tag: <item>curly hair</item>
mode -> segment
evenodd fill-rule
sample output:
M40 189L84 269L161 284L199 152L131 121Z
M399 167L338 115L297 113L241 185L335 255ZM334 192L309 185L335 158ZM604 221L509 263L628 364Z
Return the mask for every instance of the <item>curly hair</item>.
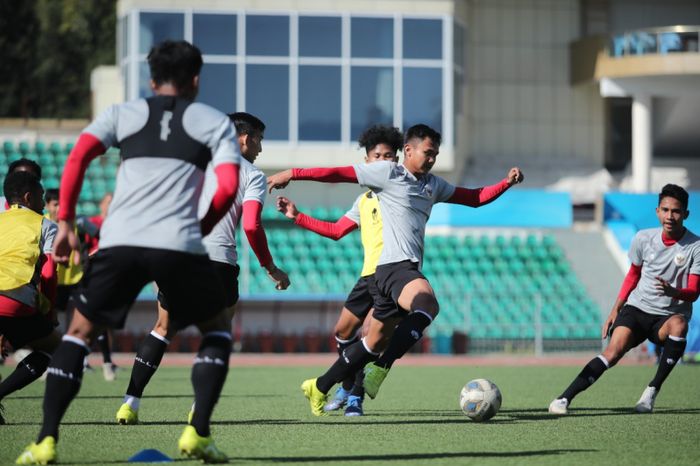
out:
M380 144L386 144L394 151L398 151L402 149L403 145L403 134L398 128L389 126L379 125L374 125L361 134L358 140L359 146L368 151Z

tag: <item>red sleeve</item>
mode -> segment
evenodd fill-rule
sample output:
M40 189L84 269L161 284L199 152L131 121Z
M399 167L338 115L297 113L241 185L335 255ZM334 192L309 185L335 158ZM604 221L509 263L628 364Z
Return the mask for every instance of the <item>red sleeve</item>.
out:
M500 182L494 185L473 189L458 187L455 190L454 194L447 201L448 203L459 204L474 207L482 206L491 202L496 199L510 187L506 178Z
M51 254L47 255L42 254L43 265L42 265L40 281L41 292L53 303L55 301L57 282L57 276L56 265Z
M684 301L691 302L695 302L700 295L700 275L690 274L688 278L688 287L680 290L677 299Z
M299 212L294 222L301 227L337 241L352 231L358 228L359 225L346 216L344 216L334 223L319 220Z
M66 162L61 181L60 188L59 209L58 220L74 220L76 213L76 206L82 185L83 179L88 166L92 160L106 151L105 147L99 139L88 133L82 133L77 141Z
M250 200L243 203L242 209L243 221L243 229L250 245L259 261L260 265L264 267L271 263L273 259L269 250L266 234L262 225L261 215L263 206L259 201Z
M213 198L210 206L207 212L200 222L202 233L205 236L210 233L213 228L229 209L234 202L239 180L239 165L231 163L225 163L217 166L214 170L217 177L218 186Z
M636 287L641 277L641 273L642 267L639 265L631 264L630 268L624 280L617 298L622 302L626 302L630 294Z
M351 166L347 166L343 167L323 168L292 168L292 179L297 180L310 180L322 182L333 183L345 182L348 183L357 183L358 181L354 168Z

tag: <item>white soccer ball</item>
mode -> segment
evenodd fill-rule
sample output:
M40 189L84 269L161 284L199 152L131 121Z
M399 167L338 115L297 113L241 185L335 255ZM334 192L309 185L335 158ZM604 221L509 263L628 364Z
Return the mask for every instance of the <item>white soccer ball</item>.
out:
M498 387L491 381L484 379L474 379L466 384L462 389L460 393L460 406L463 412L471 419L478 422L485 421L493 417L499 411L502 401L502 396Z

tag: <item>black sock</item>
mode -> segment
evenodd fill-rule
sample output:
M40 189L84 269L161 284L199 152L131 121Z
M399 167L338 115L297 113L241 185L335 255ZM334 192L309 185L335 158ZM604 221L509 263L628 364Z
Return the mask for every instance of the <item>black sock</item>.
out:
M356 374L354 385L349 394L349 396L355 396L364 399L365 392L363 383L364 379L364 371L360 369Z
M139 347L135 360L126 394L134 397L141 398L144 390L160 364L167 347L168 342L155 337L152 331L143 341Z
M342 353L345 349L359 340L357 335L348 340L343 340L336 334L335 338L338 355L342 357ZM342 382L342 386L346 391L350 391L353 386L355 378L353 374L350 376L345 378Z
M104 331L97 339L98 343L103 356L103 360L104 364L112 364L111 357L111 350L109 341L108 332Z
M608 369L608 365L599 357L595 357L587 364L570 385L562 394L559 398L566 398L570 404L574 397L579 393L585 390L589 387Z
M41 441L47 436L52 436L58 441L58 427L65 412L71 402L79 392L83 371L83 361L89 350L85 345L79 343L72 338L68 340L64 339L53 354L48 370L43 407L43 424L36 443Z
M655 387L658 391L680 358L682 357L686 347L687 342L685 338L681 341L675 340L669 337L664 344L660 359L659 360L658 368L655 376L649 384L650 387Z
M214 407L218 400L227 375L232 343L232 338L217 334L208 334L204 336L198 353L193 366L191 379L195 395L195 408L191 424L200 436L206 437L210 435L210 420Z
M0 401L8 395L25 387L40 377L44 372L48 366L51 359L50 355L46 353L38 351L34 351L27 356L19 363L14 371L5 379L0 384Z
M403 356L422 336L424 329L428 327L432 321L425 313L414 311L404 318L397 326L387 348L377 360L375 364L381 367L390 368L395 361Z
M316 384L318 389L324 393L328 393L333 386L347 377L352 376L373 358L373 354L367 351L362 340L360 340L346 348L341 355L325 374L318 378Z

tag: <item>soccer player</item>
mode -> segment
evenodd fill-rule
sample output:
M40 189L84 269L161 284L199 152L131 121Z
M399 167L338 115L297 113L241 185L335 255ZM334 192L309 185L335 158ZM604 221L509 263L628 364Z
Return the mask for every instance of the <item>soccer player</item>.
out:
M421 123L408 129L405 136L403 164L387 162L332 168L292 169L271 176L268 180L268 189L282 188L292 180L311 180L325 182L351 182L358 183L371 189L378 197L383 220L383 247L375 274L376 284L382 296L389 297L398 305L398 309L385 313L375 311L371 319L367 335L345 349L344 353L322 377L304 381L301 387L311 406L312 413L319 416L325 414L323 410L329 390L337 383L364 366L375 357L380 356L365 368L364 388L369 398L374 398L394 361L404 355L422 336L423 332L438 314L439 306L432 288L420 269L423 257L425 227L433 205L439 201L478 207L494 200L509 188L524 178L519 168L512 168L505 179L495 185L477 189L455 187L442 178L430 173L438 155L441 138L440 133Z
M152 47L148 55L153 97L111 106L83 131L68 159L62 179L58 229L53 252L55 260L65 263L79 245L74 230L75 207L85 172L90 162L112 146L120 146L122 162L118 172L114 198L101 232L100 249L93 257L74 299L75 311L69 329L53 356L46 383L43 424L36 442L29 445L16 461L21 465L56 461L56 445L61 418L80 388L84 357L89 350L89 342L104 329L122 327L132 304L143 287L153 280L171 300L170 316L174 329L196 324L204 336L192 369L192 381L197 407L191 425L186 426L177 446L183 454L210 462L226 462L226 455L217 448L210 433L210 417L226 378L231 347L230 321L224 313L223 288L205 253L202 239L228 210L234 198L238 182L239 151L233 141L233 128L226 115L206 105L193 102L198 90L202 58L199 49L184 41L165 41ZM197 208L207 166L211 160L218 180L218 187L207 213L200 221L197 217Z
M37 178L41 179L42 173L41 167L34 161L25 158L21 158L13 162L9 165L7 175L8 175L17 171L27 171L34 174ZM7 210L10 206L5 196L0 196L0 212Z
M238 273L235 231L242 214L244 232L261 265L265 269L278 290L285 290L290 284L287 274L276 266L269 250L266 235L262 225L261 214L266 195L266 178L263 172L253 165L262 148L265 126L263 122L251 114L241 112L228 115L236 129L238 144L243 158L240 165L240 179L234 203L224 217L203 240L212 264L225 288L226 313L232 319L238 296ZM141 396L146 386L158 368L170 340L178 330L169 323L170 298L162 293L158 294L158 320L154 328L141 344L135 358L131 376L124 400L116 415L118 424L137 424ZM206 209L210 198L216 188L216 178L210 168L207 172L201 206Z
M44 206L43 189L39 180L32 172L20 171L9 172L4 181L3 191L10 208L0 213L0 308L0 334L15 350L28 345L32 350L18 365L14 372L0 384L0 401L8 395L26 386L41 376L49 365L51 354L60 342L61 336L54 328L52 321L46 314L51 311L50 301L54 298L56 283L56 272L54 263L50 255L57 229L55 224L41 216ZM5 424L0 403L0 424Z
M666 184L660 192L656 212L661 227L639 231L634 237L629 251L630 267L621 287L619 294L602 328L602 339L610 337L609 344L603 352L588 363L564 392L549 405L549 413L566 415L570 405L575 396L589 387L609 368L615 365L627 352L647 339L663 347L656 374L645 389L635 407L638 413L650 413L663 383L684 353L689 320L692 313L692 305L700 293L700 238L683 226L684 220L689 216L688 205L689 195L683 188L672 184Z
M360 277L348 296L334 329L337 350L340 357L347 347L359 340L357 332L373 308L383 312L396 310L393 301L370 292L370 287L375 290L374 275L383 244L382 231L382 220L377 196L370 190L357 197L351 209L335 223L324 222L299 212L294 203L284 197L278 197L277 209L301 227L338 241L356 228L361 228L361 236L364 252L364 262ZM359 138L359 145L366 150L365 163L381 161L398 162L397 152L403 147L403 134L396 128L378 125L367 129ZM324 407L325 412L337 410L346 405L345 416L363 416L364 389L363 384L363 371L359 369L356 373L344 379L332 398Z

